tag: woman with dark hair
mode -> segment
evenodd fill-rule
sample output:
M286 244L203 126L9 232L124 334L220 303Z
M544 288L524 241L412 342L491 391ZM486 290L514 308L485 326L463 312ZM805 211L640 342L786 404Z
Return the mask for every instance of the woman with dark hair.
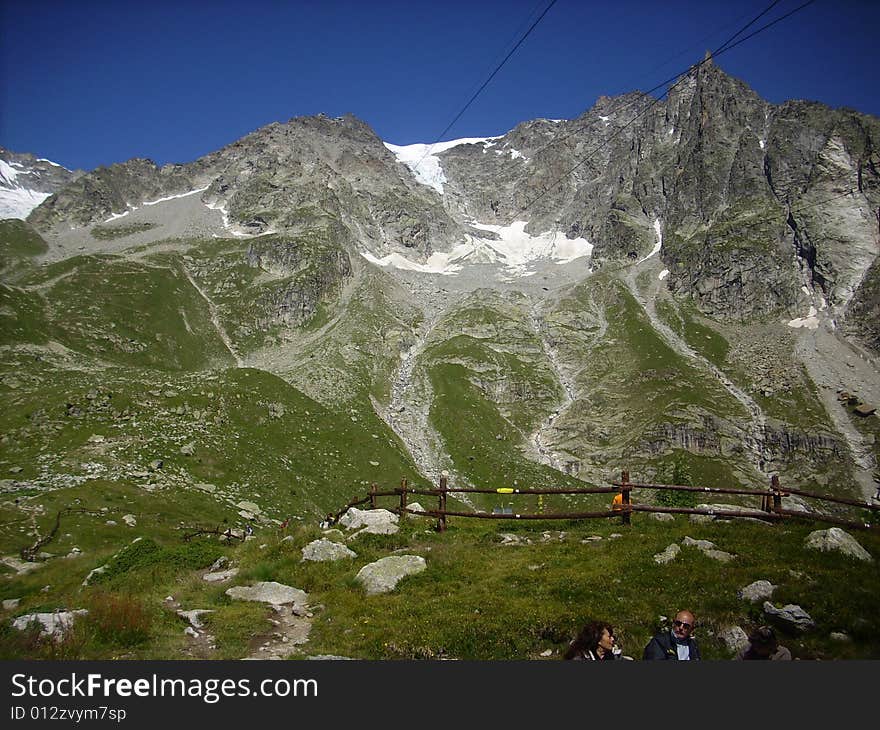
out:
M581 660L592 661L617 659L613 627L608 622L594 621L587 624L570 644L566 652L562 657L566 660Z
M770 626L762 626L753 631L749 638L749 645L743 649L736 655L735 659L740 660L792 660L792 654L786 647L779 645L774 631Z

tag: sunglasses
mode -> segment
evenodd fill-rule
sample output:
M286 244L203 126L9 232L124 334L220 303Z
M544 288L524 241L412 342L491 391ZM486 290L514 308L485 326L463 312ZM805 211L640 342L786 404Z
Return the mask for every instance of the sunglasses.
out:
M678 620L673 620L673 626L677 627L681 627L687 630L694 628L692 624Z

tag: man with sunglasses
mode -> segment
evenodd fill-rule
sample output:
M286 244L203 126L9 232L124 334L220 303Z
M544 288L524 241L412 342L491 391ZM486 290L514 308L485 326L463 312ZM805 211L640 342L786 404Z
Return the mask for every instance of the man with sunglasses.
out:
M645 648L643 654L643 660L689 660L693 661L701 659L699 649L696 641L692 636L695 621L692 612L685 610L677 612L671 630L660 632L652 638Z

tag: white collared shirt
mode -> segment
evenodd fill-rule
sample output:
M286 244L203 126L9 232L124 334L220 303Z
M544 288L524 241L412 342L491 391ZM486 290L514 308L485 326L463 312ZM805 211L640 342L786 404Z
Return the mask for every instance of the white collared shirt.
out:
M681 643L675 642L678 658L680 660L690 660L689 651L689 645L686 643Z

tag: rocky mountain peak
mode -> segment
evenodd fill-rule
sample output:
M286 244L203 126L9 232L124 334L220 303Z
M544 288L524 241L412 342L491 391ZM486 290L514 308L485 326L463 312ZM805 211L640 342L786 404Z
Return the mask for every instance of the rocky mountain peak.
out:
M40 159L29 153L19 153L0 147L0 219L11 218L25 219L30 212L53 193L83 174L81 170L71 171L58 164L46 159Z

